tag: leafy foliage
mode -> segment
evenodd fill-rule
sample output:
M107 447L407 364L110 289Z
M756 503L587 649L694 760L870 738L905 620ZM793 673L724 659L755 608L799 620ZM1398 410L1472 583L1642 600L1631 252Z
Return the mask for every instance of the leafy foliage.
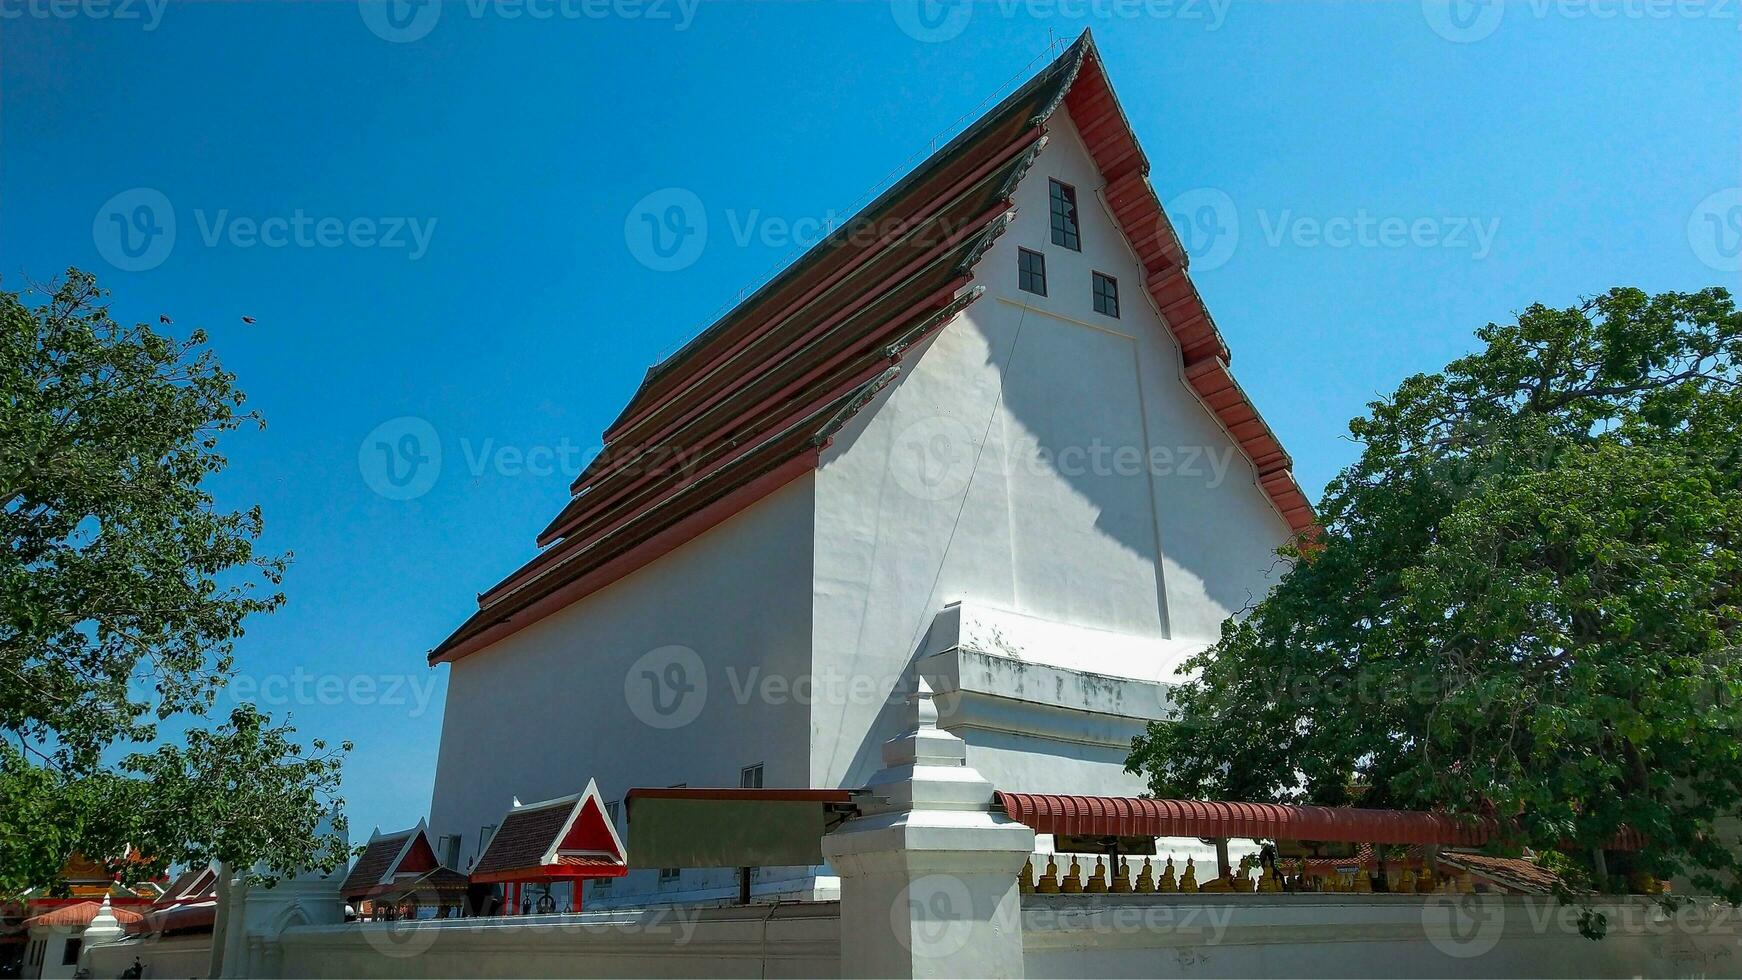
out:
M180 342L142 324L124 328L109 317L105 294L90 275L73 270L34 307L19 293L0 292L0 532L8 546L0 555L0 734L0 804L10 816L0 842L0 891L50 880L69 851L118 855L129 841L162 863L215 858L282 871L334 861L343 844L313 831L337 784L338 757L316 742L313 757L303 758L289 731L246 705L215 731L189 730L185 744L117 757L114 749L157 742L161 723L197 719L209 713L232 670L233 645L249 615L276 610L288 557L256 555L261 514L218 510L201 483L227 464L217 447L221 435L260 418L242 410L243 394L217 361L201 331Z
M1609 871L1669 877L1687 874L1698 888L1741 899L1735 823L1742 794L1742 661L1742 385L1742 322L1727 292L1716 288L1690 294L1617 289L1570 310L1532 306L1513 324L1479 330L1484 348L1435 374L1413 376L1349 427L1363 454L1329 485L1320 508L1321 534L1282 549L1293 564L1275 590L1186 667L1197 674L1177 692L1178 715L1136 740L1128 765L1159 795L1432 808L1499 820L1511 846L1558 853L1568 867L1590 874L1594 852L1627 826L1645 835L1643 851L1613 856ZM1606 891L1624 882L1593 880Z

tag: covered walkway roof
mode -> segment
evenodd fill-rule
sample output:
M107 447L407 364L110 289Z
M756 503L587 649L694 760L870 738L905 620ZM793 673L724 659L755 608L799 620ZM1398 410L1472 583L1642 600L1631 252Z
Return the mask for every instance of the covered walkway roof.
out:
M1499 827L1495 820L1465 820L1442 813L1261 803L1219 802L1001 792L995 793L995 802L1007 815L1041 833L1093 836L1240 838L1481 847ZM1623 832L1611 846L1617 849L1636 849L1640 843L1637 833Z

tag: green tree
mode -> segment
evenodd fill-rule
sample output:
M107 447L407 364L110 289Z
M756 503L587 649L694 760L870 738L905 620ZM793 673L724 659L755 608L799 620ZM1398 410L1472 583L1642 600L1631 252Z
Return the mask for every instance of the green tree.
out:
M53 880L68 852L118 856L130 842L161 865L217 859L241 869L261 865L264 877L343 862L342 815L333 834L316 830L324 813L334 812L341 753L315 741L306 756L289 730L244 704L211 731L200 727L232 672L232 650L248 616L277 609L287 557L256 554L261 513L218 510L201 484L227 464L217 445L223 434L260 419L242 409L243 395L197 331L179 341L142 324L123 328L108 315L107 295L89 274L75 270L36 296L0 291L0 532L8 546L0 555L0 735L0 824L0 893Z
M1244 617L1225 623L1219 642L1186 666L1197 674L1177 692L1178 714L1136 740L1128 764L1157 795L1430 808L1500 821L1508 846L1541 850L1579 879L1608 891L1623 882L1592 879L1597 850L1626 826L1645 836L1643 851L1610 855L1609 872L1637 871L1663 879L1687 873L1698 887L1741 900L1734 823L1742 802L1742 740L1739 735L1742 552L1742 322L1727 292L1716 288L1690 294L1617 289L1572 309L1529 308L1515 324L1478 330L1483 347L1437 374L1413 376L1349 427L1362 456L1329 484L1320 507L1321 534L1282 549L1291 564L1276 588Z

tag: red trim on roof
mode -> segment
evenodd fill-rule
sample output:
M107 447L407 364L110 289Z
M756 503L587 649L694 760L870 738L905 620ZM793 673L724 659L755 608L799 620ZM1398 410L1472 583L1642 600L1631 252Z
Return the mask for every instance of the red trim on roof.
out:
M1482 847L1500 826L1492 819L1471 822L1445 814L1412 811L1256 803L1218 802L997 792L994 801L1012 818L1042 833L1096 836L1133 836L1280 839L1385 844L1404 844ZM1640 833L1624 827L1608 846L1615 850L1638 850L1644 842Z
M707 506L686 516L633 549L608 560L592 570L476 634L431 657L431 664L453 661L479 650L657 560L800 476L816 468L820 452L812 449L793 458Z
M1481 846L1495 829L1492 821L1472 825L1442 814L1376 809L1341 808L1258 803L1216 802L998 792L994 800L1009 816L1041 833L1084 835L1281 839L1388 844L1422 844Z
M1104 191L1108 205L1146 270L1146 286L1179 345L1188 382L1205 406L1220 421L1255 467L1260 486L1294 532L1309 532L1316 520L1309 502L1292 476L1292 459L1229 372L1230 352L1186 270L1189 260L1154 189L1147 180L1148 164L1106 75L1098 51L1088 43L1081 68L1063 100L1078 132L1107 183Z

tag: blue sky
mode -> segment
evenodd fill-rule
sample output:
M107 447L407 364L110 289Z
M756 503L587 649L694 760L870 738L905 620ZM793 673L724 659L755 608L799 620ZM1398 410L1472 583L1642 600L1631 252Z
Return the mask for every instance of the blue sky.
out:
M1353 456L1345 421L1409 373L1435 369L1470 347L1472 329L1538 300L1559 305L1621 283L1658 291L1735 283L1742 224L1739 5L1610 0L1322 3L1209 0L997 0L954 11L885 3L628 0L462 0L420 8L343 1L0 0L0 285L12 289L75 265L98 272L123 318L202 326L270 426L230 440L231 468L213 487L226 506L262 505L269 549L295 551L284 610L254 622L238 649L245 688L308 734L356 741L345 784L355 835L414 822L429 805L446 670L426 670L423 653L464 617L478 593L522 561L647 365L680 345L720 311L1036 68L1050 41L1092 27L1163 196L1195 252L1194 275L1234 352L1234 370L1291 451L1311 497ZM638 218L675 200L708 223L703 246L668 259L652 251ZM372 447L421 432L442 463L401 487ZM539 718L503 718L537 741Z

